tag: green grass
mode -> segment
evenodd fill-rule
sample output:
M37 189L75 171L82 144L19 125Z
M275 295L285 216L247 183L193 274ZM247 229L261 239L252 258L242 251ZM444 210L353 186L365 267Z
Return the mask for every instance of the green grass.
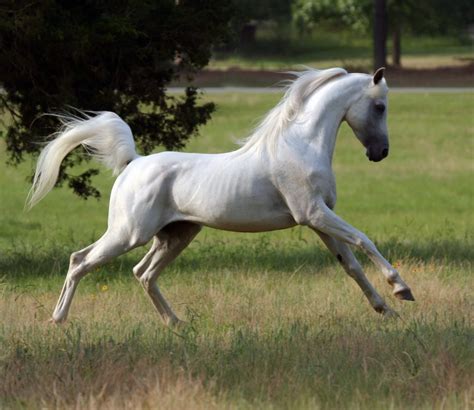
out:
M368 234L411 286L418 301L409 305L394 299L380 273L362 255L358 255L372 283L403 318L389 321L372 312L360 291L308 229L299 228L264 234L238 234L206 229L159 279L160 287L179 315L191 324L179 333L164 328L130 271L145 251L139 249L91 273L81 282L67 324L57 328L47 323L65 275L69 253L94 241L105 230L108 192L114 180L105 172L95 180L104 194L103 200L81 201L65 188L57 189L29 213L22 212L32 162L16 168L5 167L3 148L0 159L0 407L15 408L220 408L361 408L470 408L474 399L474 354L473 307L473 120L466 114L474 108L471 94L395 94L390 97L389 120L391 155L379 164L367 162L364 151L345 125L340 132L334 162L338 185L338 214ZM211 96L219 108L211 121L187 147L187 151L220 152L235 148L233 139L245 136L254 124L279 99L277 95L228 94Z

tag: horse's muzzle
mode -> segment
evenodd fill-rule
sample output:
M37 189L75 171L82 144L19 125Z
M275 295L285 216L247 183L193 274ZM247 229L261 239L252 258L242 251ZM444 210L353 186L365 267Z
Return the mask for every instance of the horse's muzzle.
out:
M366 155L370 161L377 162L378 162L387 157L389 153L389 149L388 145L384 145L382 146L370 146L367 148Z

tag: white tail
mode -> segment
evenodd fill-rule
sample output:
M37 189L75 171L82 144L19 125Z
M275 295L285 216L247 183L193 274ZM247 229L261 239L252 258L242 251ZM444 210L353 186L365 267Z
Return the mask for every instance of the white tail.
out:
M113 171L114 175L119 174L129 162L137 158L133 136L130 128L117 114L110 112L101 112L94 116L90 116L82 113L83 118L70 115L57 115L63 126L54 139L45 146L38 159L32 187L27 198L27 207L31 208L43 198L54 186L57 180L61 163L68 153L78 146L83 145L89 153Z

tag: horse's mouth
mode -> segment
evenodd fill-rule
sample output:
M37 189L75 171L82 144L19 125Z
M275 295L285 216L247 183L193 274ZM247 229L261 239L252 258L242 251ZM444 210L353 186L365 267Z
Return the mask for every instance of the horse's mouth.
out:
M374 150L368 149L367 148L366 155L370 161L375 162L379 162L388 156L389 151L388 147L384 147L384 148L380 150L378 150L378 152L374 152Z
M369 161L374 162L380 162L383 158L384 157L378 156L371 156L367 151L366 154L367 158L368 156Z

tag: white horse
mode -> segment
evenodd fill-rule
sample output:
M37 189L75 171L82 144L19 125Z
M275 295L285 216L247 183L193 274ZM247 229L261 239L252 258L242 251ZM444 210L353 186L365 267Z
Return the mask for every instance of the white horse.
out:
M239 150L221 154L200 154L169 152L140 157L136 152L130 127L113 112L103 112L81 118L62 116L63 127L55 139L46 146L40 155L29 200L30 207L36 204L55 184L61 162L70 151L81 144L118 175L111 193L107 231L97 242L71 255L66 280L51 319L58 324L66 319L77 286L81 278L96 267L153 239L152 247L132 271L149 295L165 324L172 325L180 322L160 292L155 282L165 267L190 243L203 226L232 231L249 232L271 231L301 225L308 226L318 234L346 271L359 285L376 312L393 313L369 281L348 245L362 249L382 272L398 299L414 300L411 292L398 273L365 235L344 221L333 212L336 201L335 179L332 170L332 159L339 127L345 119L366 149L369 160L380 161L388 155L388 136L386 122L388 89L381 68L372 76L365 74L349 74L341 68L323 70L308 70L297 74L279 104L273 108Z

